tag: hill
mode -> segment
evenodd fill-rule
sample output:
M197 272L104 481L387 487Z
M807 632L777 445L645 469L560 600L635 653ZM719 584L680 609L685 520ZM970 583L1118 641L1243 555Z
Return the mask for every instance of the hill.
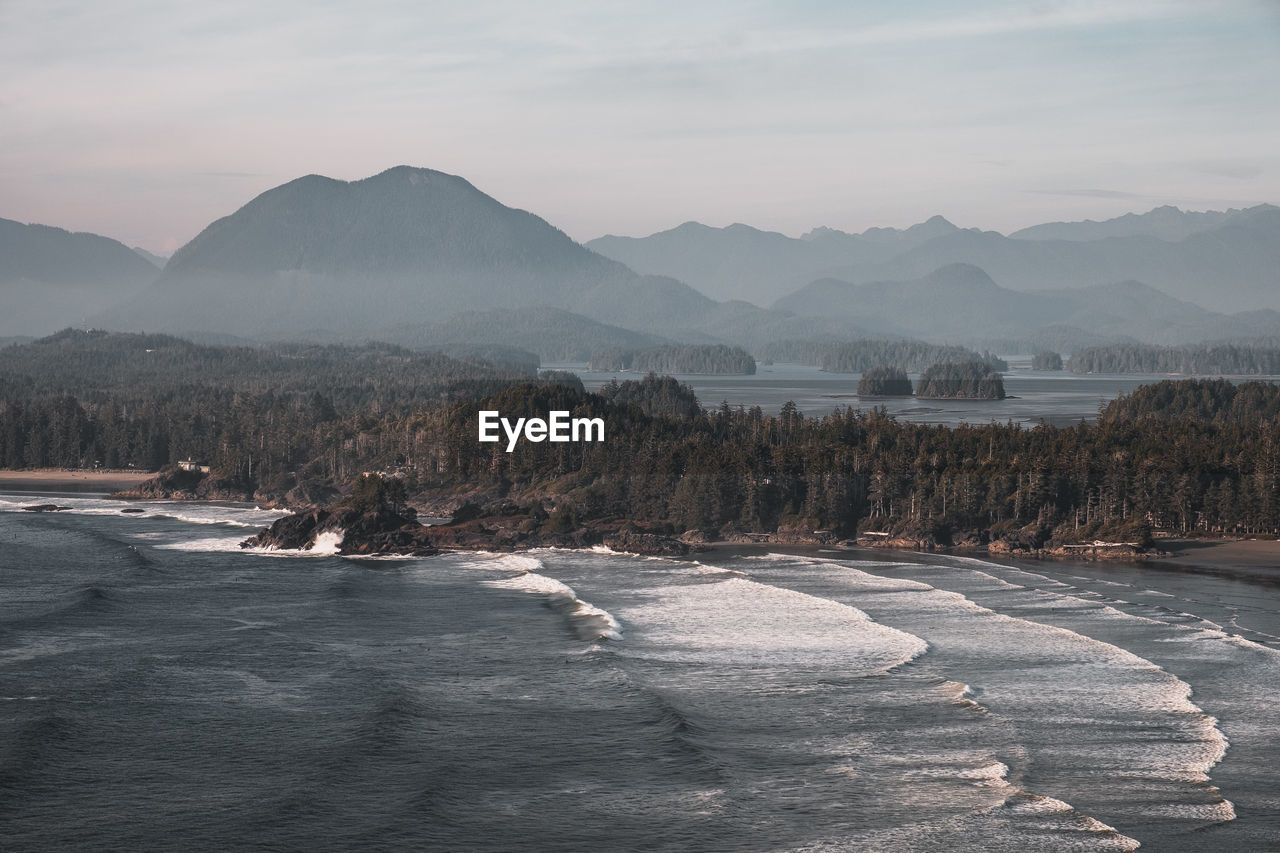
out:
M47 334L71 323L82 322L91 315L139 292L157 278L158 269L132 250L115 240L89 233L75 233L59 228L0 219L0 298L5 309L0 315L0 336Z

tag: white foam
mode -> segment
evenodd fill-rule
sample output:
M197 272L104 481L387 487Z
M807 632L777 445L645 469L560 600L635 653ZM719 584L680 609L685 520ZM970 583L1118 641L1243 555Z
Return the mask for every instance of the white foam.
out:
M188 540L165 544L155 545L156 549L197 552L238 552L244 549L239 548L239 543L244 540L241 535L234 537L204 538ZM263 549L251 549L256 553Z
M508 578L483 581L484 585L494 588L519 590L527 593L545 596L551 603L566 606L576 629L590 638L598 640L604 639L619 640L622 636L620 623L612 614L578 598L576 593L572 588L558 580L530 571ZM541 562L531 558L515 556L510 558L512 562L521 561L525 564L536 564L537 568L542 568Z
M338 553L345 535L344 529L323 531L318 534L311 546L307 551L312 554L319 555L334 555Z
M52 503L65 508L59 513L106 516L126 516L137 519L169 519L199 525L222 525L246 528L265 527L282 517L289 515L289 511L261 509L255 506L231 506L195 501L126 501L111 499L77 497L59 494L34 496L7 495L0 498L0 511L22 511L23 507L45 503ZM142 511L124 513L125 509Z
M916 636L876 623L860 610L833 601L735 577L711 583L671 586L654 590L646 603L634 605L620 611L627 623L643 627L644 645L636 646L633 653L654 659L676 661L697 661L775 669L781 667L839 668L846 675L874 675L907 663L927 650L927 644Z

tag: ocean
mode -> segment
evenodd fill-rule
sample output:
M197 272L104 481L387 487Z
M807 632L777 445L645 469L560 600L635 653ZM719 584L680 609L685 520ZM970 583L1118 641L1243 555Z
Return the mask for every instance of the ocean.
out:
M678 560L594 552L458 553L422 559L349 559L331 554L241 552L236 543L280 514L234 505L134 503L134 515L99 497L0 495L0 848L7 852L72 850L845 851L1269 850L1280 844L1280 588L1268 574L1079 563L1001 564L979 559L847 551L719 552ZM57 513L22 513L20 506L48 501L72 507Z
M899 421L942 425L1004 423L1032 426L1045 422L1059 427L1096 421L1099 409L1115 398L1148 384L1189 377L1157 374L1113 375L1072 374L1066 371L1031 371L1029 357L1005 356L1011 368L1003 374L1007 396L1005 400L919 399L912 397L860 399L856 393L861 374L828 373L815 366L779 363L759 366L755 376L673 375L681 382L692 387L704 407L714 408L726 401L731 407L759 405L766 413L776 413L789 400L805 415L820 417L847 406L864 411L880 406ZM640 379L638 373L590 371L581 363L543 364L546 369L568 370L580 376L587 391L595 391L612 380ZM1280 377L1267 375L1229 377L1235 382L1254 381L1278 382ZM919 374L910 374L914 384Z

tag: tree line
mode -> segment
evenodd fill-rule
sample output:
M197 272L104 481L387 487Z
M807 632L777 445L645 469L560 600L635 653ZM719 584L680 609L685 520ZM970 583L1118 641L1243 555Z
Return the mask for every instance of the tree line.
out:
M595 395L577 383L521 378L478 393L455 377L405 406L406 387L386 378L375 358L368 390L339 395L251 381L124 385L84 393L12 393L53 383L51 379L9 375L0 407L0 463L9 468L106 465L157 470L190 456L268 496L278 496L299 480L346 490L362 471L395 469L405 475L406 499L424 504L465 491L491 505L544 518L555 507L579 521L628 519L674 530L732 528L763 532L789 526L851 534L860 529L909 529L943 538L970 530L999 536L1013 530L1082 538L1139 536L1146 529L1280 534L1280 388L1269 383L1189 380L1148 385L1107 405L1096 424L1025 429L1009 424L942 426L901 423L877 410L805 417L790 403L774 414L752 407L701 409L691 391L666 376L618 383ZM507 417L542 416L554 409L606 420L606 440L600 443L523 443L513 452L477 440L477 412L494 408Z
M844 373L861 373L876 366L893 365L913 373L921 373L933 364L949 361L981 361L1000 371L1008 370L1008 364L991 353L979 352L959 346L939 345L913 340L865 339L856 341L791 340L774 342L762 348L758 355L763 361L807 364L821 367L825 371Z
M1280 347L1258 345L1225 343L1178 346L1163 346L1136 344L1090 347L1075 352L1068 361L1067 369L1074 373L1125 374L1163 373L1193 375L1280 375Z
M629 371L670 374L755 375L756 363L753 357L743 349L720 344L692 344L688 345L667 345L642 349L611 348L592 353L589 369L597 371Z

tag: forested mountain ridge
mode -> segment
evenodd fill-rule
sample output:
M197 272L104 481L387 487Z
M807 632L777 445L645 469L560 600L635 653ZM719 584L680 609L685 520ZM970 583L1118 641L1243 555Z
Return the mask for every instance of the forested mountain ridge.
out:
M45 334L75 322L82 322L89 316L140 291L156 279L159 273L155 267L122 243L96 234L70 232L61 228L0 219L0 297L4 310L0 314L0 336Z
M537 370L498 367L477 359L460 360L437 353L419 353L383 343L352 346L285 343L252 347L205 346L168 335L69 330L25 344L0 348L0 404L19 404L36 398L72 395L91 402L124 397L136 403L186 396L206 387L233 394L266 394L280 396L323 397L331 405L405 411L465 396L473 396L537 377Z

